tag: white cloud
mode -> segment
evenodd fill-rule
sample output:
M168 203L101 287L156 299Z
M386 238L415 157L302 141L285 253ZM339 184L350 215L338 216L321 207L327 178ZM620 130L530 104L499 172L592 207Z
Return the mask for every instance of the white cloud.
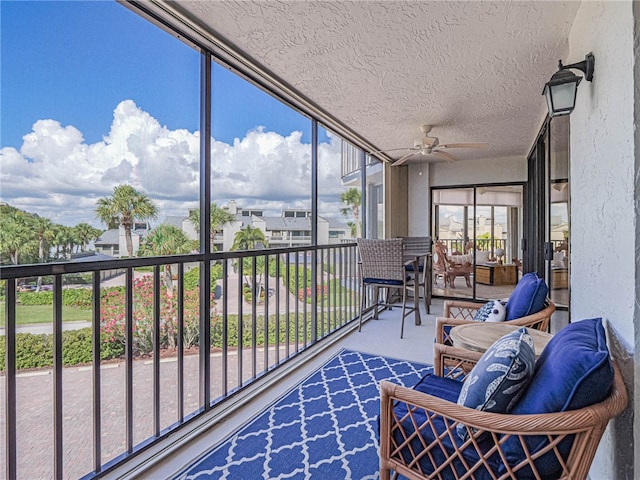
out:
M148 195L159 208L159 222L167 215L186 215L189 208L197 207L199 195L199 132L190 132L183 129L169 130L130 100L124 100L115 107L111 129L101 142L85 144L82 133L72 125L64 126L54 119L37 120L19 148L7 147L0 149L0 199L14 206L49 218L55 222L71 226L84 221L101 228L94 214L96 199L110 194L117 184L128 183ZM285 136L259 127L234 140L232 145L212 139L212 195L221 205L232 199L243 207L261 207L272 214L284 208L310 208L311 146L302 142L302 132L294 131ZM339 194L345 189L340 184L340 139L330 136L330 142L319 145L319 190L323 195L321 215L339 215Z

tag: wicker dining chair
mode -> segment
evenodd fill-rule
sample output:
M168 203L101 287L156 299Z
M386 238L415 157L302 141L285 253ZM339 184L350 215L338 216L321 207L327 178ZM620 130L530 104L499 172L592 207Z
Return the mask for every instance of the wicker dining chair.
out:
M417 295L419 295L421 287L423 293L423 297L426 313L430 314L430 307L432 295L432 284L431 280L432 272L432 256L431 252L432 240L430 236L415 236L411 237L400 237L403 241L403 254L406 260L410 257L418 259L417 262L412 261L406 265L407 272L414 272L416 262L418 267L417 284Z
M403 256L403 241L400 237L392 239L357 239L361 274L361 300L359 320L359 331L361 331L362 321L364 310L370 308L366 306L367 292L371 287L373 291L373 318L377 319L379 307L392 308L390 290L399 288L402 292L402 308L401 337L403 337L404 323L405 317L411 313L418 316L418 301L415 301L413 307L406 308L408 292L413 292L414 298L416 294L412 276L406 272ZM381 288L386 290L386 297L382 301L379 297Z

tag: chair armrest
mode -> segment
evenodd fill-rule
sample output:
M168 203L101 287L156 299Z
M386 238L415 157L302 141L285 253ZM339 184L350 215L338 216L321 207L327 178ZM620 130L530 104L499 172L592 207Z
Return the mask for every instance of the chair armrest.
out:
M513 325L535 329L546 332L549 332L551 317L556 308L554 304L550 301L548 299L545 308L534 314L508 321L508 323Z
M436 341L439 343L451 344L451 341L445 341L446 336L442 331L442 326L446 325L451 327L470 323L473 319L476 313L483 305L479 303L448 300L444 302L444 308L443 317L437 319L436 324ZM507 321L512 325L533 328L545 332L549 332L551 317L556 308L554 303L547 299L545 308L534 314Z
M484 304L475 302L452 300L445 300L443 307L443 316L447 318L458 318L470 320L473 320L476 313Z
M449 330L455 326L476 323L473 319L458 319L454 318L438 317L436 320L435 332L436 342L437 343L448 345L452 345L453 344L448 331L444 331L446 326Z
M434 373L437 375L454 379L463 380L483 355L483 353L441 344L435 342L434 347Z

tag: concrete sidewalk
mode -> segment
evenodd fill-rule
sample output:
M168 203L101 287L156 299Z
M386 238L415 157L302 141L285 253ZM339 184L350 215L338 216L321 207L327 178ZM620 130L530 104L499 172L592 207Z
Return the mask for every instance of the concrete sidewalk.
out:
M16 333L48 334L53 334L53 323L43 323L41 324L34 324L18 325L16 328ZM84 321L73 321L71 322L63 322L62 329L65 330L76 330L88 327L91 327L92 323ZM0 326L0 336L5 335L5 328Z

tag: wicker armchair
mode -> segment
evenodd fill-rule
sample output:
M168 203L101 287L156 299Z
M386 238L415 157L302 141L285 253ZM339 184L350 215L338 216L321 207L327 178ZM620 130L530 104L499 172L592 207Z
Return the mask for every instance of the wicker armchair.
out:
M445 301L443 312L444 316L436 319L436 342L445 345L453 345L449 335L450 329L456 326L473 323L475 314L484 305L480 303L461 301ZM549 331L551 317L556 307L551 301L547 299L545 308L534 314L508 321L510 325L532 328L545 332Z
M389 480L391 470L413 480L432 479L462 479L491 478L495 479L544 478L539 469L542 461L552 458L561 471L558 478L580 480L586 478L600 439L610 419L621 413L627 405L627 393L620 373L614 362L614 382L607 398L602 402L575 410L556 413L521 415L490 413L468 408L448 400L383 381L381 386L380 449L380 471L382 480ZM482 354L436 344L436 374L445 372L445 364L454 359L462 368L451 371L454 375L465 376ZM524 446L524 458L515 461L508 456L506 445L515 443ZM455 440L457 424L466 425L473 434L465 441ZM546 441L539 450L531 452L526 446L534 442Z
M462 259L461 254L454 254L450 256L446 245L441 241L437 241L434 245L434 250L435 260L433 266L433 278L434 284L437 284L438 275L442 275L444 284L444 288L455 288L455 279L459 276L464 277L468 288L472 287L470 277L473 272L473 264L469 261L464 261L458 262L454 260L457 258Z
M402 238L386 239L361 239L357 239L361 273L361 300L359 320L359 331L361 330L363 314L366 308L367 290L373 288L373 307L374 313L373 317L377 319L378 307L391 308L389 293L391 289L400 289L402 293L402 308L401 339L403 335L404 319L413 311L418 325L420 321L416 289L411 276L407 274L403 257L403 242ZM407 308L406 302L409 291L413 292L415 301L413 307ZM385 301L379 299L380 289L385 289L387 293Z

